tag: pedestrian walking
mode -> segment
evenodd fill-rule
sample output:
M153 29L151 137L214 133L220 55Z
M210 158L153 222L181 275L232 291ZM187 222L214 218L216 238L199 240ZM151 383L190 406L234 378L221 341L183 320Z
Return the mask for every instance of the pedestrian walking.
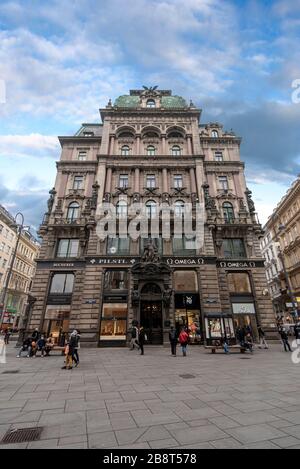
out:
M269 348L265 338L265 333L261 325L258 326L259 342L259 348L262 348L263 345L265 349L267 349Z
M240 345L242 346L244 345L245 337L245 333L244 329L239 326L238 326L236 330L236 337Z
M79 356L78 351L80 348L80 332L81 331L77 330L76 338L76 342L74 350L74 357L76 358L76 362L75 366L77 367L79 363Z
M169 339L171 347L171 352L172 356L176 356L177 338L177 332L173 326L171 326L169 334Z
M279 329L279 333L281 337L281 338L284 348L285 351L289 351L292 352L288 339L288 335L286 330L285 327L281 326Z
M4 333L4 341L5 345L8 345L9 343L10 333L9 329L6 329Z
M65 347L65 365L61 368L64 369L72 369L73 367L73 359L74 349L70 343L70 341L67 341L67 343Z
M300 321L298 321L294 327L294 331L296 340L298 345L300 344Z
M139 350L138 335L138 330L137 326L132 326L131 333L130 350L134 350L135 348L135 347Z
M144 329L143 326L141 326L139 332L138 341L141 352L141 355L144 355L144 346L145 342L147 339L147 337Z
M183 356L186 356L187 348L189 337L189 336L185 329L182 329L179 335L179 340L182 350Z
M75 367L79 366L78 365L78 361L77 358L78 354L76 354L76 348L78 345L78 343L77 330L73 330L73 331L71 334L69 343L69 347L72 351L72 361L75 362Z

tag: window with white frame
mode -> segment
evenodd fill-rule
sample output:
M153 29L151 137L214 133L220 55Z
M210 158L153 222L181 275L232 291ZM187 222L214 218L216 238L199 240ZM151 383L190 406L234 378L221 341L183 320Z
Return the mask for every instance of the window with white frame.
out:
M80 150L78 153L78 160L81 161L85 161L87 158L87 151L83 150Z
M156 179L155 175L151 174L146 176L146 187L149 188L155 188L156 186Z
M73 182L73 189L75 190L79 190L83 188L83 180L84 180L83 176L75 176Z
M224 161L223 160L223 152L221 151L215 151L215 161L220 162Z
M127 174L120 174L119 177L119 187L122 188L128 188L129 179Z
M228 181L227 176L219 176L218 179L220 188L223 190L228 190Z

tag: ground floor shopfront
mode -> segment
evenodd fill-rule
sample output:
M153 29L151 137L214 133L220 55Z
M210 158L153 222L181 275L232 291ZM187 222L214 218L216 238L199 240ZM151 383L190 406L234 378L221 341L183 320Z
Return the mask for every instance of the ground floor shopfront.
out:
M39 263L33 291L36 302L30 314L29 329L37 327L48 336L51 335L56 343L60 344L73 328L81 330L82 345L97 346L125 346L130 337L129 332L133 324L139 324L145 328L149 344L167 344L170 327L174 326L178 332L184 327L188 327L191 343L197 344L227 337L234 343L237 327L247 327L257 339L257 327L260 323L269 332L275 331L275 320L270 299L264 296L265 276L262 261L224 261L213 258L188 257L184 258L163 258L158 263L141 262L140 258L129 257L95 258L79 262ZM40 287L34 292L35 284Z

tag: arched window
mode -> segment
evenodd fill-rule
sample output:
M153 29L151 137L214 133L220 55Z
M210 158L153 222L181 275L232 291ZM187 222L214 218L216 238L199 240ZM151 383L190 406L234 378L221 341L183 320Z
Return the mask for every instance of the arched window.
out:
M179 145L173 145L171 150L172 156L180 156L181 154L181 149Z
M157 212L156 202L152 200L146 202L146 211L148 218L152 218L156 216Z
M126 217L127 215L127 205L126 201L122 200L117 203L116 208L117 215L120 217Z
M151 99L148 99L146 104L147 108L155 108L155 100Z
M218 138L218 131L216 130L212 130L211 134L212 138Z
M223 203L223 211L225 222L230 223L232 223L234 220L234 212L232 204L228 202L224 202L226 203Z
M123 147L122 145L121 151L121 155L124 156L129 156L129 152L130 150L128 145L124 145Z
M155 147L153 145L149 145L147 148L147 155L150 156L154 156L155 154Z
M175 211L174 209L175 216L177 216L179 217L183 215L184 211L184 201L180 200L175 202Z
M79 213L79 205L77 202L73 202L69 205L68 209L67 216L68 221L71 222L77 219L78 219Z

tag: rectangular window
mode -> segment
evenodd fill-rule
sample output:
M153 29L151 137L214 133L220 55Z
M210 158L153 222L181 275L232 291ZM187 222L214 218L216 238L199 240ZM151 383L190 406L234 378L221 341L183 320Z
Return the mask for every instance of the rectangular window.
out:
M130 239L129 237L125 238L120 238L118 237L114 238L108 237L107 242L107 254L116 255L125 255L130 253Z
M196 253L195 244L195 240L193 239L188 239L185 237L181 237L183 238L173 238L173 254L176 255L191 255Z
M128 188L128 184L129 180L128 179L128 175L122 174L119 177L119 187L122 188Z
M83 176L75 176L74 178L73 185L73 189L77 190L78 189L82 189L83 185Z
M220 151L216 151L215 154L215 161L222 162L223 160L223 153Z
M244 244L243 239L235 238L226 238L228 239L223 239L223 253L225 258L244 258L246 257L246 253Z
M7 263L7 260L5 259L3 259L3 268L5 268Z
M227 277L228 279L228 285L230 293L251 293L251 287L248 273L235 272L233 273L228 273Z
M5 247L5 243L3 241L0 246L0 250L3 251L4 251Z
M57 257L77 257L78 255L79 241L78 239L60 239L58 245L57 253Z
M155 188L156 186L156 180L155 175L147 175L146 180L146 187L149 188Z
M85 161L87 158L87 151L79 151L78 156L78 160L81 161Z
M182 188L183 186L183 179L182 175L174 175L174 187L177 188Z
M61 273L57 274L54 274L51 284L50 291L51 294L69 294L73 292L74 276L74 274L70 273Z
M108 291L113 290L127 290L128 288L128 275L126 271L112 270L105 272L104 289L104 290Z
M227 176L220 176L218 177L220 188L223 190L228 190L228 183Z

